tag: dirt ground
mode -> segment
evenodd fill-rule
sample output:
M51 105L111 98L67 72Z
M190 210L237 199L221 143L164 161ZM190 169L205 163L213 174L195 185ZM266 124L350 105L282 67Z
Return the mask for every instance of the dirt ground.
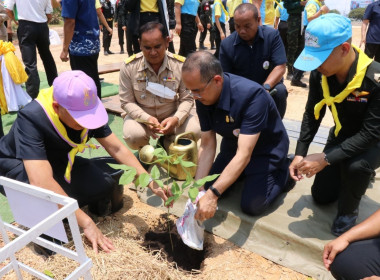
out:
M104 218L93 217L103 233L107 234L115 244L116 250L110 254L102 253L95 255L90 247L86 243L86 253L92 260L94 265L91 271L94 279L236 279L308 279L308 277L272 262L258 255L242 249L228 241L211 234L206 234L207 251L206 258L199 271L192 274L179 271L163 260L160 254L154 254L147 252L140 246L143 236L150 228L155 226L162 212L139 201L135 191L125 188L124 193L124 208L112 216ZM58 279L62 279L74 267L73 263L60 256L51 257L47 260L37 255L32 250L30 245L18 253L18 258L27 264L41 271L50 270ZM285 118L293 120L301 120L307 97L307 89L291 87L289 81L284 80L289 92L288 101L288 106ZM99 65L121 61L127 58L127 54L118 54L119 50L117 31L114 27L114 34L110 50L117 54L105 56L100 51ZM51 50L55 59L59 73L71 69L68 62L61 62L59 58L62 46L51 46ZM117 84L119 77L118 73L103 75L107 82ZM359 44L360 36L360 29L355 26L353 43ZM322 124L328 126L332 124L331 114L327 114ZM174 39L176 52L179 48L179 37L175 35ZM63 27L51 27L58 32L62 39ZM41 60L37 63L39 70L44 71ZM10 274L4 279L15 279L15 274ZM16 55L21 58L16 42ZM210 48L209 39L206 38L205 45ZM308 73L303 80L308 83ZM24 279L34 279L29 276Z

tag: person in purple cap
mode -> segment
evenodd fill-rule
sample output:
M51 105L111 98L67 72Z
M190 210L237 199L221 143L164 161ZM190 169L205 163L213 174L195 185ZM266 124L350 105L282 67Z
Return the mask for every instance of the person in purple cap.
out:
M97 89L93 80L82 71L68 71L59 75L54 81L52 87L40 91L38 97L19 111L18 115L9 133L0 139L0 175L47 189L63 195L69 196L78 200L79 207L95 202L110 194L113 184L100 168L94 164L93 160L77 156L76 152L81 152L86 148L97 148L96 145L87 143L88 139L95 138L117 162L136 168L138 175L146 172L134 155L112 132L107 124L108 118L106 111L97 95ZM102 234L90 217L78 208L76 215L79 224L88 240L92 243L93 249L97 252L99 247L107 253L114 249L112 242ZM154 193L166 201L167 197L166 192L153 182L148 185Z
M351 44L352 30L351 23L348 18L334 14L326 14L310 22L307 27L305 34L305 47L295 63L296 68L305 71L312 71L310 77L310 88L294 159L290 166L290 174L294 180L299 181L305 176L309 178L316 175L311 190L315 202L323 206L338 201L338 208L337 215L332 225L331 232L338 237L355 225L359 210L360 201L375 173L375 169L380 166L380 86L379 82L380 64L369 58L363 51ZM327 105L332 113L335 124L331 129L323 152L307 155L308 149L316 133L325 114Z

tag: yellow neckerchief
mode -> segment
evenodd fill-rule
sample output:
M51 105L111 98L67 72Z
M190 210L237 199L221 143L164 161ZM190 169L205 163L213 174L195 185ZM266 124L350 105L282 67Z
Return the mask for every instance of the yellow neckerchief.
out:
M353 48L357 51L359 56L357 66L356 73L353 78L348 84L344 90L334 97L330 96L329 86L328 85L326 76L322 75L322 83L323 97L325 98L315 105L314 110L315 119L318 120L320 115L320 111L324 105L331 106L331 110L335 124L336 124L335 132L335 136L337 136L342 127L338 117L338 114L334 103L340 103L350 94L355 90L360 87L365 76L367 68L373 60L368 57L365 53L355 46L353 44Z
M217 2L218 3L220 4L223 11L225 15L225 17L229 17L229 15L224 6L222 2L220 1L222 0L215 0L214 2L214 6Z
M81 138L81 143L78 144L74 142L69 138L65 127L60 120L58 114L54 110L52 105L53 101L53 85L49 88L41 90L36 100L37 100L44 110L47 116L51 122L54 128L60 137L71 146L74 148L68 153L68 164L64 176L65 180L69 183L71 182L71 173L72 167L74 163L75 157L78 152L83 152L85 148L89 148L96 149L100 147L94 144L86 144L88 136L88 129L83 129L80 136Z

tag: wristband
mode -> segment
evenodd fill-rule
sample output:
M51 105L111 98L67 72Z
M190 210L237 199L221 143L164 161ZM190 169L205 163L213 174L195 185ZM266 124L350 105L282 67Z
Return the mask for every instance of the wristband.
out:
M209 189L213 192L216 197L220 198L221 196L220 192L214 187L212 186L214 185L210 185Z

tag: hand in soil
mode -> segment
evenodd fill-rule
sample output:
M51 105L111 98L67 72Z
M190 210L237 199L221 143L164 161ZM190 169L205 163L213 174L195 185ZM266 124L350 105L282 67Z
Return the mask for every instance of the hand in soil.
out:
M92 245L93 249L97 254L98 252L98 246L104 251L108 253L112 250L114 250L113 242L106 237L105 237L92 220L87 227L83 227L84 234L88 240L89 240Z
M200 198L197 204L197 211L194 216L194 218L200 221L204 221L213 217L215 214L217 207L217 197L210 191L212 190L207 190L209 191L206 191L205 195Z

